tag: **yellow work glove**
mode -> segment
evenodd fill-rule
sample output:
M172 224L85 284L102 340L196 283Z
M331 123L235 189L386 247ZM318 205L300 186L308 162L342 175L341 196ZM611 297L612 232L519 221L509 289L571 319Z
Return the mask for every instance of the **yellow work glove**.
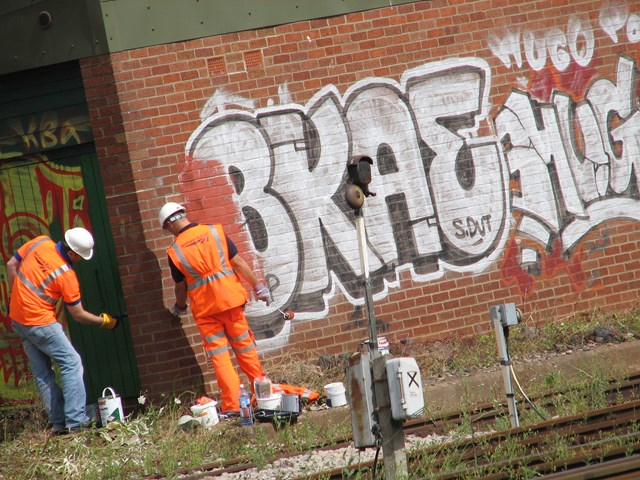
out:
M103 319L103 321L100 327L100 328L104 328L109 330L113 330L114 329L118 326L119 322L117 318L113 317L107 313L102 313L101 315Z

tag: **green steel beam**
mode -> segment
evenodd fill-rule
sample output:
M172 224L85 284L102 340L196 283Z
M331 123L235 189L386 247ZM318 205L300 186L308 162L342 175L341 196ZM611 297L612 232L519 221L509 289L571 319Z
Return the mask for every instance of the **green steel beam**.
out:
M109 0L14 0L0 4L0 74L8 73L103 54L227 33L254 29L312 19L321 18L418 1L413 0L234 0ZM46 11L51 19L50 25L41 25L47 17Z
M0 74L15 72L37 67L61 63L71 60L108 53L108 49L100 7L99 0L42 0L38 1L14 0L2 3L0 10ZM49 14L50 24L41 24L41 11ZM43 21L48 16L42 13Z
M327 17L398 4L415 2L415 0L248 0L223 1L202 0L102 0L101 2L110 51L121 51L154 44L171 43L177 41L283 24L310 19Z

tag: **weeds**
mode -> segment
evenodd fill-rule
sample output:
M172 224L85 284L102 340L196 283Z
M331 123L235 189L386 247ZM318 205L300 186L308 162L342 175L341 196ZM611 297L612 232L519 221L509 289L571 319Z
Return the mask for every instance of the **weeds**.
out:
M275 429L267 424L244 430L234 421L222 422L211 429L182 430L177 424L178 417L188 412L188 406L194 403L196 393L184 392L173 398L165 397L158 405L146 404L135 417L99 430L63 437L52 437L43 408L0 410L0 430L3 454L0 458L0 478L49 479L115 479L151 476L174 478L185 468L205 463L214 464L232 460L253 463L263 468L277 455L301 453L330 443L335 439L351 436L351 426L348 418L341 422L308 422L304 414L296 424ZM599 343L618 342L640 338L640 311L635 310L625 315L605 315L602 310L539 328L528 318L512 330L510 355L516 360L565 352L570 349L587 348ZM488 333L474 338L441 340L436 342L391 343L391 355L415 357L420 366L423 379L461 375L497 366L497 350L494 334ZM553 391L563 391L549 407L540 407L547 417L552 409L559 415L577 414L605 405L604 388L612 374L622 376L622 370L613 372L611 365L595 365L589 373L580 375L581 381L571 382L559 371L549 371L523 384L531 397ZM294 353L264 363L274 381L307 386L322 393L323 384L343 380L347 355L324 356L319 359ZM437 450L433 448L412 465L412 478L432 478L433 468L454 470L462 465L462 457L442 458ZM452 439L471 434L481 439L471 420L472 404L464 396L458 400L466 415L457 432L452 432ZM521 445L504 443L496 454L504 459L522 454ZM563 458L570 438L553 438L554 459ZM348 478L366 478L356 463L344 469ZM523 410L520 419L523 425L540 421L530 410ZM508 417L497 419L494 430L509 428ZM492 392L494 402L501 403L500 392Z

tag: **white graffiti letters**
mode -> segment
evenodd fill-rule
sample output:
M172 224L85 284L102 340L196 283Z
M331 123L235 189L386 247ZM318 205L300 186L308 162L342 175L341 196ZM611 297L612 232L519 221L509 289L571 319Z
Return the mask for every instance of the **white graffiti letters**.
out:
M587 67L592 61L594 54L595 38L594 29L589 19L583 16L571 16L568 21L566 32L556 28L549 29L545 32L511 30L501 35L493 35L488 38L488 45L494 55L508 68L513 68L512 57L515 61L515 66L520 69L523 65L521 48L523 47L529 67L536 71L540 71L545 66L548 58L558 71L564 71L573 59L581 67ZM624 32L628 41L633 44L640 42L640 15L633 13L629 13L627 8L622 6L608 6L601 9L599 19L599 25L612 42L618 44L621 40L617 32Z
M636 99L638 80L633 60L620 56L615 81L599 78L587 88L582 100L576 103L568 94L552 91L549 102L541 103L522 91L512 91L492 121L488 118L491 74L485 61L473 58L446 60L406 71L399 82L375 77L357 82L341 97L334 86L323 87L304 107L294 104L276 105L250 112L225 108L206 118L187 143L187 158L222 167L226 182L233 187L232 207L251 240L251 255L267 277L277 305L295 305L297 320L329 314L329 299L339 288L355 306L363 303L358 244L351 211L343 197L347 160L357 154L373 158L373 196L366 199L367 246L374 296L382 298L390 286L398 286L400 270L410 270L414 281L422 282L443 276L443 269L480 272L500 255L516 210L519 234L548 247L557 238L565 254L592 228L616 215L640 219L637 201L640 148L640 116ZM554 29L539 37L526 36L527 61L539 67L548 53L558 69L572 58L583 66L591 60L593 43L578 20L570 20L566 34ZM247 311L254 322L277 312L274 305ZM502 46L500 55L520 61L515 50ZM533 250L521 257L522 262L537 261ZM214 201L218 192L207 193Z
M435 154L429 168L429 179L438 213L438 218L444 241L448 243L449 261L455 263L460 260L468 262L470 256L485 255L502 232L505 208L504 185L505 180L499 154L493 138L477 138L478 124L486 118L490 75L483 62L468 61L465 66L459 66L451 62L443 62L408 71L403 76L412 108L415 113L420 135Z
M424 280L442 274L439 262L444 261L452 268L484 268L481 261L490 258L504 236L506 208L506 174L496 140L478 135L481 123L490 132L488 120L489 69L486 63L475 58L433 64L406 72L400 85L384 79L365 80L348 89L342 101L332 85L323 89L303 108L296 105L269 106L252 114L226 108L205 119L186 145L188 159L222 164L235 193L232 200L252 242L253 254L269 279L277 305L295 303L301 318L327 312L326 297L338 286L355 305L363 302L362 286L357 280L360 269L357 239L351 212L342 195L347 159L354 155L369 155L374 161L373 197L367 199L365 220L368 234L369 261L377 297L385 295L388 286L397 284L400 269L411 268L414 278ZM441 254L446 243L447 256Z
M622 56L618 63L616 83L603 78L593 83L585 94L585 99L572 109L570 97L556 92L550 104L542 104L532 101L526 93L517 91L511 93L495 120L497 134L504 145L512 177L518 180L518 188L513 200L513 208L525 213L518 228L520 233L535 239L547 246L552 237L562 234L564 252L569 251L588 230L607 218L607 211L615 218L622 202L628 207L635 199L638 179L635 173L636 185L631 185L637 166L640 149L640 134L636 93L638 82L633 61ZM636 208L628 210L627 217L638 218L639 213ZM611 200L620 196L620 203Z
M526 30L521 34L518 30L506 33L503 37L493 36L489 38L489 46L495 56L499 58L507 68L512 68L511 56L515 59L518 69L523 65L521 49L523 47L528 66L535 71L543 70L549 58L554 67L559 71L565 71L572 61L584 67L590 64L593 58L595 39L588 20L577 17L571 17L568 22L566 33L558 28L553 28L541 33Z

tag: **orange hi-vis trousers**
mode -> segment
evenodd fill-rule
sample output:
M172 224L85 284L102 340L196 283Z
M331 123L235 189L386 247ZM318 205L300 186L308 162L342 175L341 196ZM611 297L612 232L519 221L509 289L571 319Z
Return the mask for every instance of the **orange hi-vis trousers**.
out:
M196 319L206 353L212 362L219 387L220 387L222 400L221 411L225 412L239 409L238 397L240 380L231 359L229 348L233 349L239 366L249 379L249 387L252 391L254 379L264 375L259 358L253 334L250 329L242 306L221 312L209 317Z

